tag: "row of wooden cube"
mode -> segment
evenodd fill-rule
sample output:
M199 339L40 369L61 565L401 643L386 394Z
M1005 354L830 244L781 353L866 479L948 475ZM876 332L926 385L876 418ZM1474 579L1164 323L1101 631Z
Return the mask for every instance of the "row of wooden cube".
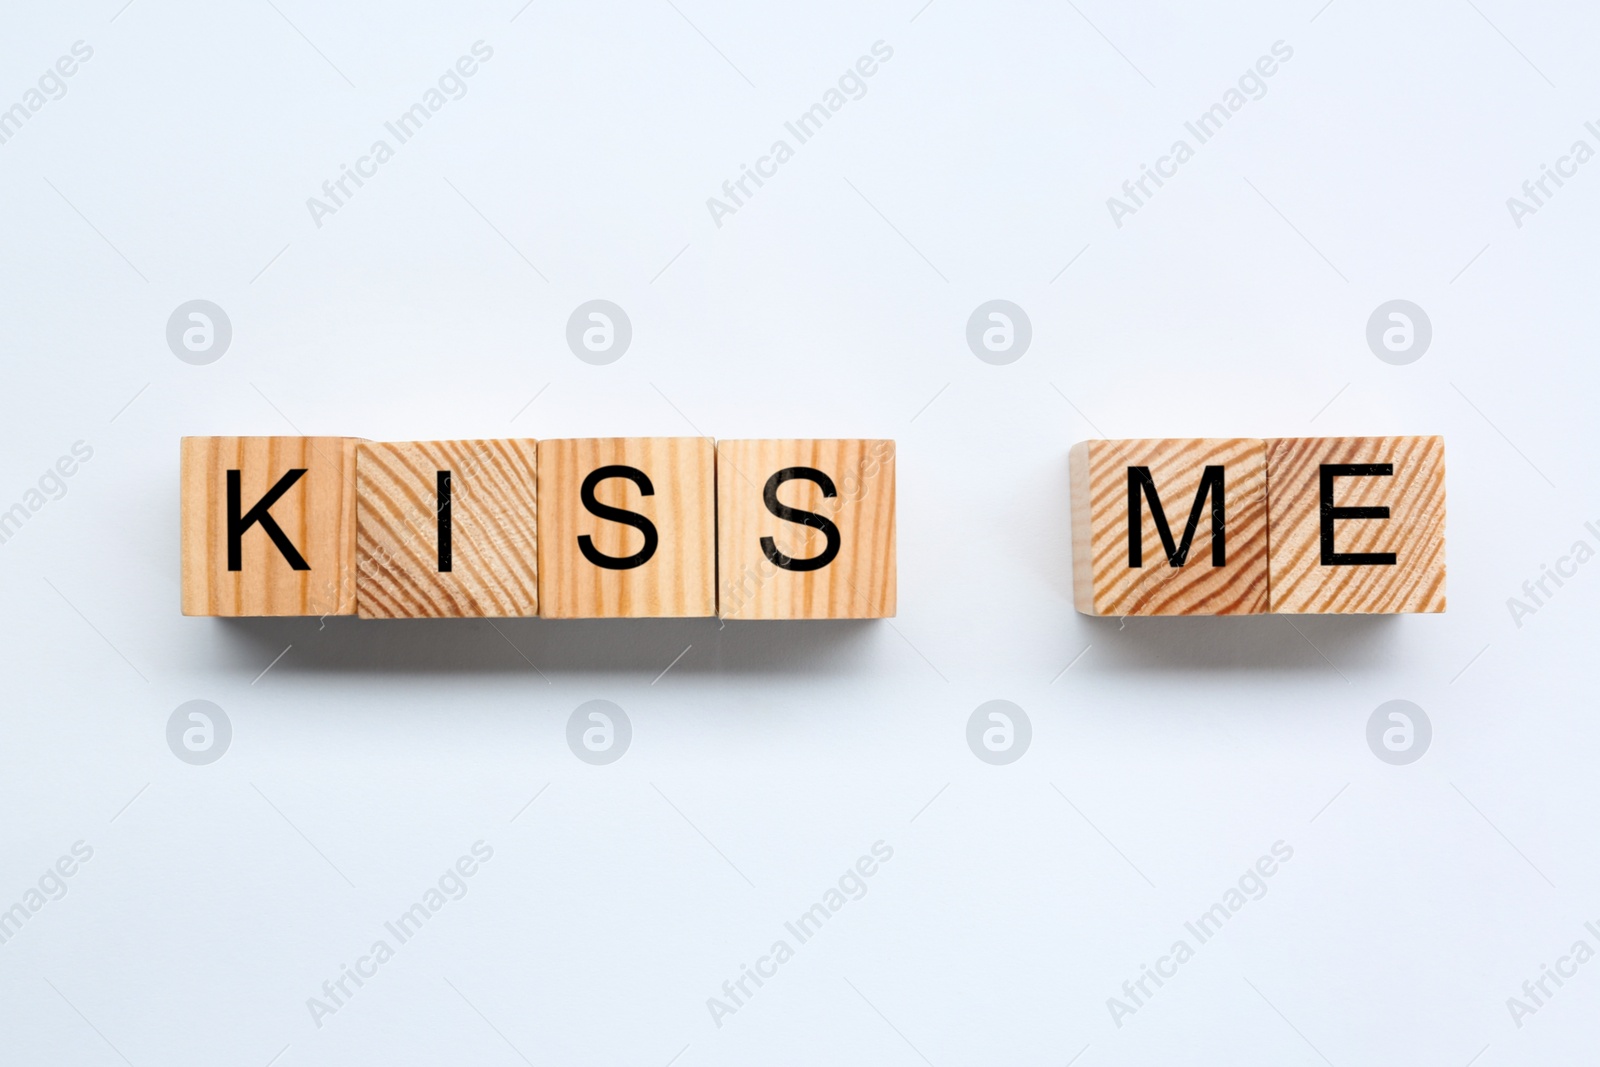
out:
M1442 437L1094 440L1079 443L1070 453L1074 592L1076 610L1091 615L1219 615L1265 613L1373 613L1442 612L1445 608L1445 463Z
M368 618L483 617L721 617L735 619L870 618L894 616L896 605L895 446L888 440L712 440L704 438L509 439L379 443L344 437L189 437L181 446L182 606L187 616L358 615Z

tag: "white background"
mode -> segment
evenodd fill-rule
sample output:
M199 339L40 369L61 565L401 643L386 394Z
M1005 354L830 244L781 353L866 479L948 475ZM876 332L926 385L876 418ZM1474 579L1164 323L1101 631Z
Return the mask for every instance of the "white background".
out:
M1582 569L1518 627L1506 604L1598 521L1592 305L1600 165L1589 165L1518 228L1505 202L1600 119L1592 46L1600 20L1579 5L1462 2L1188 5L889 3L759 6L708 2L375 4L112 2L11 9L0 34L0 107L12 105L79 39L94 55L0 150L4 367L0 509L16 503L80 439L94 455L0 550L6 725L0 750L0 908L82 839L94 856L0 951L0 1061L63 1064L629 1063L1114 1064L1550 1064L1592 1056L1600 961L1587 964L1518 1028L1505 1002L1600 920L1592 623L1600 564ZM298 433L398 439L682 434L896 438L899 450L899 617L880 623L504 622L221 621L178 614L178 437ZM1066 449L1082 437L1443 433L1449 453L1449 613L1429 617L1094 621L1071 610ZM881 39L894 58L743 207L716 226L705 203ZM894 858L737 1013L714 1024L707 1002L880 839ZM1147 205L1116 227L1105 204L1280 39L1294 55ZM314 1023L307 1003L479 839L494 858L337 1013ZM1135 1014L1114 1024L1108 1001L1280 839L1294 858ZM479 39L494 56L365 187L318 227L306 205ZM1417 301L1433 321L1433 346L1410 366L1381 363L1364 340L1371 311L1393 297ZM567 316L597 296L627 309L635 338L615 364L591 367L566 348ZM564 740L572 709L600 697L627 710L633 746L609 767L581 763ZM1033 345L1006 367L975 359L963 336L972 309L996 297L1027 309ZM210 366L181 363L164 340L172 309L200 297L226 309L234 340ZM999 697L1026 709L1033 745L1009 767L981 763L964 738L974 708ZM1367 717L1396 697L1423 707L1435 733L1423 759L1391 767L1367 748ZM167 748L167 716L197 697L224 708L234 735L221 761L191 767Z

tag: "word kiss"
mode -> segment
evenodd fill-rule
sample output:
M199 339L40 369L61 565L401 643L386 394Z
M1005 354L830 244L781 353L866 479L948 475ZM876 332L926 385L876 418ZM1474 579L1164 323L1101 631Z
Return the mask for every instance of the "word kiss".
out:
M543 616L554 618L719 616L730 619L873 618L894 616L896 604L895 445L887 440L712 440L704 438L521 439L378 443L343 437L188 437L181 444L182 604L184 614L208 616L358 615L368 618Z

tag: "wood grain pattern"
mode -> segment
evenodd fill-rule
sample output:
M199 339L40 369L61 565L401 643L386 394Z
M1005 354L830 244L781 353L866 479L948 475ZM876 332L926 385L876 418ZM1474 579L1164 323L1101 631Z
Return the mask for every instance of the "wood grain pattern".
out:
M1435 436L1404 437L1283 438L1267 440L1270 526L1271 610L1286 613L1372 613L1439 612L1445 611L1445 463L1443 438ZM1324 562L1321 547L1322 508L1321 471L1324 464L1392 464L1390 476L1340 476L1333 479L1333 507L1388 507L1389 518L1334 518L1333 546L1338 553L1394 553L1394 564L1335 565Z
M354 490L357 439L338 437L184 437L180 443L182 611L187 616L301 616L356 613ZM239 515L242 519L290 470L305 470L268 509L267 515L310 569L298 571L273 541L264 522L251 525L239 536L240 570L229 570L228 471L239 471Z
M538 552L540 615L553 618L714 616L715 612L715 459L713 442L707 438L607 438L540 441L538 453L538 496L541 507ZM598 505L622 509L648 520L657 537L656 549L641 566L611 570L588 561L580 546L579 537L589 537L592 550L614 559L638 555L648 542L641 529L592 513L581 501L581 486L591 473L605 466L628 466L644 474L653 490L648 496L629 478L607 477L593 488Z
M896 614L895 443L887 440L738 440L717 442L718 611L724 619L882 618ZM765 487L778 471L799 467L822 472L831 480L835 495L829 499L816 481L792 477L774 489L779 504L817 515L836 526L837 552L825 566L809 571L788 570L775 564L763 548L762 537L769 537L779 556L799 560L821 558L831 544L826 530L777 517L765 504Z
M538 614L537 537L537 441L526 439L374 443L363 444L358 451L356 479L357 593L359 614L364 618L517 617ZM448 472L446 543L449 569L441 571L439 472Z
M1268 607L1266 443L1257 439L1146 439L1082 441L1068 455L1071 482L1074 600L1077 611L1093 615L1223 615L1263 613ZM1173 567L1153 518L1147 495L1141 494L1140 567L1130 565L1129 522L1129 467L1147 467L1175 545L1180 544L1207 466L1221 466L1225 494L1223 566L1213 565L1213 494L1208 496L1183 565Z

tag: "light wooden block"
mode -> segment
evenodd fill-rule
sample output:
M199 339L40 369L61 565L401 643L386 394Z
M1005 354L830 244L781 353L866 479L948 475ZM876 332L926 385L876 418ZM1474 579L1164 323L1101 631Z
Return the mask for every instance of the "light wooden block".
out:
M526 439L369 443L359 447L356 476L357 588L359 615L369 618L518 617L538 614L537 519L537 441Z
M710 438L605 438L544 440L538 445L538 496L541 508L538 553L540 615L554 618L714 616L715 612L715 453Z
M895 443L887 440L741 440L717 442L718 613L725 619L828 619L893 617L896 605Z
M1270 527L1271 611L1285 613L1373 613L1444 612L1445 608L1445 454L1441 436L1401 437L1288 438L1267 440Z
M1089 615L1223 615L1265 613L1269 606L1266 447L1260 439L1147 439L1143 440L1095 440L1078 443L1069 454L1074 592L1076 610ZM1153 488L1168 535L1165 539L1150 495ZM1129 530L1137 490L1136 536ZM1193 531L1184 553L1185 532Z
M182 611L187 616L305 616L354 614L356 610L355 555L355 470L358 439L339 437L183 437L180 463ZM265 509L259 507L274 490L281 490Z

